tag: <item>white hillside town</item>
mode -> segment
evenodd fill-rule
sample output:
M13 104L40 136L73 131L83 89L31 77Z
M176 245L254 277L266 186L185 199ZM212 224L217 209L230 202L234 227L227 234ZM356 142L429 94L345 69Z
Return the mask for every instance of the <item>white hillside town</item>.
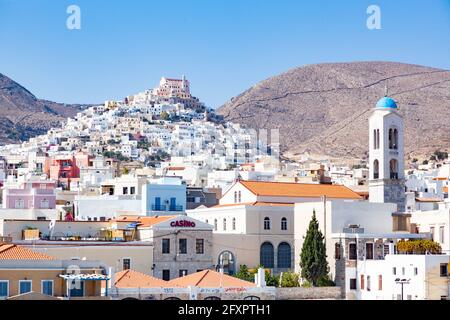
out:
M386 95L374 103L367 125L369 136L367 143L368 157L359 161L317 159L306 153L290 160L283 154L278 129L264 128L257 130L227 121L191 94L191 83L183 76L179 79L162 77L157 87L114 101L82 109L62 125L21 143L0 146L0 299L14 299L25 295L35 299L63 299L220 300L344 299L353 300L450 300L450 159L445 151L438 150L425 161L405 161L404 145L405 133L403 118L399 111L402 105ZM312 261L320 266L320 277L311 276L309 261L321 257L321 261ZM307 255L314 244L324 249L319 255ZM320 231L323 239L311 238L312 230ZM76 265L78 272L67 270Z

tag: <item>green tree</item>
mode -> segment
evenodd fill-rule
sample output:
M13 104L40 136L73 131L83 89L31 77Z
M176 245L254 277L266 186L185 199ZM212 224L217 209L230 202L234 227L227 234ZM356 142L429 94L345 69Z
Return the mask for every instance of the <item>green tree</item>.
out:
M315 210L313 212L313 216L310 222L303 245L300 258L301 276L313 284L313 286L318 286L319 279L327 277L329 269L326 257L326 249L323 235L319 229L319 224L316 218Z
M170 118L169 114L165 111L163 111L162 113L161 111L160 117L161 119L166 121L170 119Z
M251 273L246 265L240 265L239 271L235 274L235 277L239 278L239 279L253 282L254 280L254 275Z
M271 286L278 287L279 283L279 277L276 276L271 274L269 271L266 271L265 274L265 278L266 284L267 286Z
M300 286L299 279L299 274L292 272L283 272L282 276L281 277L281 287L298 287Z

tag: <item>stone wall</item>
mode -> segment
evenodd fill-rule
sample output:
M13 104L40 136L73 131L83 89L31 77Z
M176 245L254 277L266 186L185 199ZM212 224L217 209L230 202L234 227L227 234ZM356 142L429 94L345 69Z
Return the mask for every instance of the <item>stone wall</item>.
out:
M342 299L341 291L341 287L320 287L312 288L296 287L291 288L276 288L276 300L296 300L319 299Z

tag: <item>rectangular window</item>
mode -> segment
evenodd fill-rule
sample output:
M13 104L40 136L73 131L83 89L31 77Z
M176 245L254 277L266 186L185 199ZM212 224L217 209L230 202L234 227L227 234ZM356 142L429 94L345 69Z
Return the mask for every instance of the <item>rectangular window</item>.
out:
M170 254L170 239L165 238L163 239L162 240L162 253L165 254Z
M352 278L351 280L350 278L350 290L356 290L357 288L356 281L357 283L356 278Z
M371 289L371 280L370 282L371 278L370 276L367 276L367 291L370 291Z
M9 282L4 280L0 280L0 297L8 297L9 295Z
M444 226L440 226L439 229L439 242L442 244L444 244L444 230L445 232Z
M30 280L20 280L19 283L19 294L22 294L27 293L32 291L32 281Z
M349 246L349 260L356 260L357 258L357 247L356 243L350 243Z
M378 290L381 291L382 291L383 285L382 286L383 281L382 279L382 275L379 275L378 278Z
M129 258L123 258L123 270L127 270L131 269L131 259Z
M182 277L187 275L188 274L188 270L184 269L180 269L179 272L179 277Z
M42 280L41 285L41 289L42 293L46 295L53 296L53 280Z
M187 254L187 239L179 239L179 254Z
M431 240L432 239L434 242L434 234L435 228L434 227L430 227Z
M123 187L123 193L124 195L128 194L128 187Z
M396 267L393 267L393 275L396 275Z
M366 259L371 259L369 260L373 259L373 252L374 244L372 243L366 243Z
M417 276L418 274L418 269L416 266L414 269L414 275Z
M196 254L204 254L204 239L196 239Z
M402 267L402 275L405 275L405 267Z
M166 269L162 271L162 279L166 281L169 281L170 279L170 270Z
M364 290L365 284L365 280L364 275L361 275L360 278L360 289L363 290Z
M385 257L388 253L389 255L389 245L384 245L383 248L383 253Z
M448 275L448 265L444 263L440 264L440 276L443 277L447 277Z
M135 187L130 187L130 194L133 195L135 194Z

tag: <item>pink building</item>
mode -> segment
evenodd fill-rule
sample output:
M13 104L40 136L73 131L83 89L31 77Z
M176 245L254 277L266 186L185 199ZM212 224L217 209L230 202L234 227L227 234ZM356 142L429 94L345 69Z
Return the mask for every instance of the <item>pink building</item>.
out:
M3 190L3 209L55 209L56 197L55 186L55 182L46 180L32 180L24 183L18 188L9 188L5 187Z

